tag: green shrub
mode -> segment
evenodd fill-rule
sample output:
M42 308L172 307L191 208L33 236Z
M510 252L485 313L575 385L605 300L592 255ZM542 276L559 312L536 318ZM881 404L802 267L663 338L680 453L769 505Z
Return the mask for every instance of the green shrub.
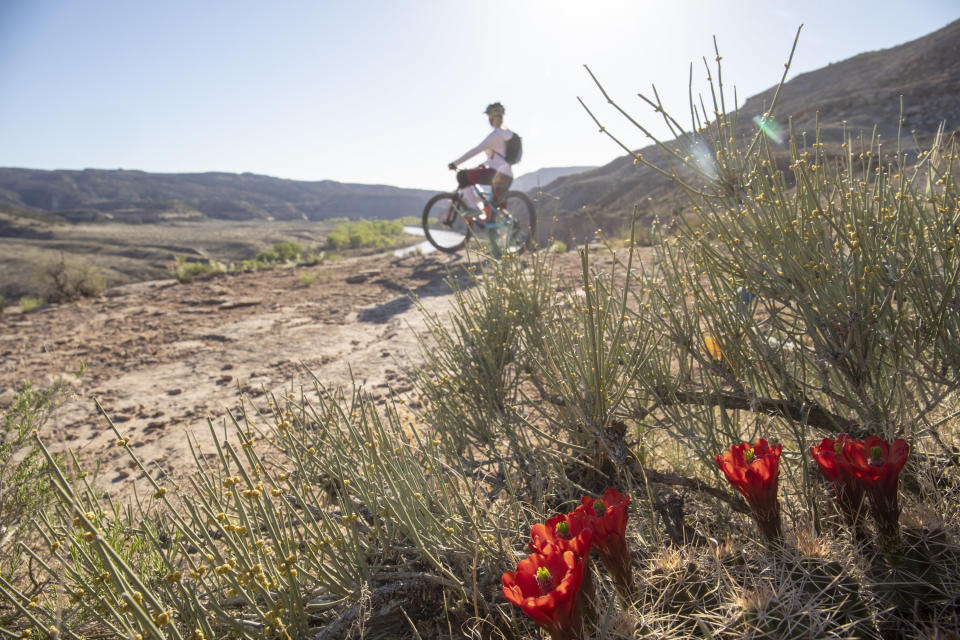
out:
M273 249L258 252L252 261L255 263L270 266L274 265L281 261L279 253Z
M300 258L303 253L303 247L297 242L279 242L274 245L274 249L280 262L292 262Z
M659 338L630 401L636 426L670 425L661 433L701 472L721 479L713 456L731 444L761 436L784 443L786 469L780 489L816 520L811 497L816 490L805 449L825 436L875 434L885 438L905 437L915 446L939 435L929 429L948 413L936 399L955 398L960 386L960 309L956 144L938 138L931 149L911 157L896 144L887 152L876 139L844 135L842 146L823 143L819 129L803 139L789 133L782 145L767 135L768 125L742 130L745 120L723 109L724 86L711 83L707 111L695 110L695 132L686 132L667 116L677 140L656 143L671 165L654 166L638 153L635 160L665 174L684 190L695 216L680 224L676 236L665 240L656 224L653 229L656 257L631 295L636 321L650 326ZM663 106L650 97L655 110Z
M27 382L14 396L0 423L0 575L17 577L24 568L19 566L23 552L17 543L31 536L32 519L48 509L54 497L43 457L34 444L34 436L45 424L64 396L60 385L56 384L46 389L38 389Z
M177 257L174 264L170 267L173 276L179 283L186 283L190 282L196 278L218 273L223 273L227 271L227 267L215 259L208 259L197 261L188 262L185 258Z
M47 303L46 301L40 298L33 297L24 297L19 300L18 304L22 312L27 313L32 311Z
M298 242L280 242L274 244L272 249L259 252L254 259L255 262L268 266L293 262L297 262L303 254L303 248Z

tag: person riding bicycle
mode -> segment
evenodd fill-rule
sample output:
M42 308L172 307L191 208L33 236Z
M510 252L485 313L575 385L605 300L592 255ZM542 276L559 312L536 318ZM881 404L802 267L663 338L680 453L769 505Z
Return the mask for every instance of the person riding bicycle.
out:
M506 160L506 144L515 134L509 130L502 127L505 110L501 103L495 102L487 106L484 112L488 117L489 122L493 129L480 144L466 152L459 158L448 165L449 169L456 170L458 166L481 152L486 152L487 158L485 163L474 169L461 170L457 172L458 187L464 200L475 208L479 208L479 202L471 186L476 185L492 185L493 205L499 206L501 198L508 190L513 180L511 165Z

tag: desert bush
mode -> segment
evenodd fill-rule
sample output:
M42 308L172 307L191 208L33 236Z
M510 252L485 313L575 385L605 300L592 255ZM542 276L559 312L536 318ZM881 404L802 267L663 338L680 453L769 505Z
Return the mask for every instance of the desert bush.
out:
M105 285L105 280L99 268L85 261L68 259L65 254L60 253L58 257L48 260L40 267L36 276L37 281L36 290L39 296L53 303L75 300L80 298L96 296L102 291Z

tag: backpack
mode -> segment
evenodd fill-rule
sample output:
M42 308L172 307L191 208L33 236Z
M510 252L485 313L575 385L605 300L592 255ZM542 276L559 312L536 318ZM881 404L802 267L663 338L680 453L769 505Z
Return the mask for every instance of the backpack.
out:
M521 160L523 151L522 146L522 138L514 131L512 137L506 141L506 148L504 158L507 163L511 165L518 164Z

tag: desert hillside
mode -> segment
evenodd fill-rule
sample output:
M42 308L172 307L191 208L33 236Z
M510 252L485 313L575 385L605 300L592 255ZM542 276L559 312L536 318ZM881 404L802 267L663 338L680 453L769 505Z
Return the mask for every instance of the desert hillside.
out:
M931 34L893 48L865 53L795 77L783 86L774 114L785 130L791 123L799 136L805 133L811 143L818 116L824 141L840 142L844 125L853 137L863 132L869 141L874 125L889 149L895 147L902 96L903 102L902 138L906 148L915 148L915 139L926 145L942 123L948 132L960 129L960 19ZM561 220L552 232L559 237L584 237L598 227L610 230L622 227L636 206L642 219L669 219L682 212L689 202L675 185L649 167L635 165L631 156L621 156L604 166L590 171L561 178L544 188L544 220L556 216ZM751 119L768 111L777 86L747 99L739 108L741 132L753 133ZM583 98L611 123L621 117L600 107L605 103L599 93ZM653 144L639 150L653 164L663 166L662 154ZM659 117L652 109L639 107L631 114L643 123ZM633 138L622 141L629 146L646 138L638 130ZM802 33L798 47L805 47ZM789 153L784 143L781 154ZM736 78L726 81L735 84Z

